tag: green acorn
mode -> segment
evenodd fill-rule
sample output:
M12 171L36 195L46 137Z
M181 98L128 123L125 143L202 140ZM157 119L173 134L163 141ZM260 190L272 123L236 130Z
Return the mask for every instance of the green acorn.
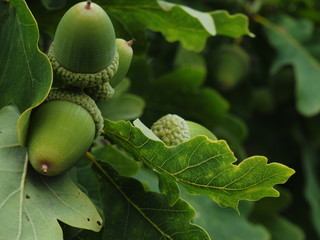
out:
M214 61L212 61L214 65L212 68L214 70L213 74L215 79L218 83L223 89L230 89L236 86L247 74L249 70L249 66L250 60L248 55L240 46L236 45L222 45L215 54Z
M117 38L116 40L116 44L117 50L119 54L119 63L118 70L114 76L110 80L110 85L113 87L117 86L120 82L126 75L130 67L132 58L133 56L133 51L132 46L135 41L136 40L133 40L127 41L123 39Z
M258 112L265 114L270 113L274 110L275 106L274 97L271 90L269 88L265 87L258 87L260 88L256 88L251 92L252 96L251 101L252 108Z
M113 96L115 92L115 91L108 82L107 82L102 85L99 85L95 87L87 88L84 89L85 93L89 95L93 100L97 102L106 101L110 100Z
M27 145L29 161L35 170L45 175L52 176L60 174L71 168L85 153L90 147L95 137L98 136L103 127L103 119L100 111L93 100L88 96L82 92L77 90L57 89L53 89L44 103L38 107L32 115L30 120L30 124L28 132Z
M64 7L66 3L66 0L41 0L42 2L42 3L47 10L55 10L60 9Z
M49 50L48 56L52 64L56 77L66 85L76 86L82 88L87 87L91 87L103 84L111 79L117 71L119 62L119 56L116 50L115 38L115 34L112 22L105 11L100 6L90 1L77 3L67 11L60 21L55 34L54 40Z
M197 123L191 121L187 121L177 115L173 114L167 114L158 120L152 125L151 129L154 134L168 146L174 146L184 142L196 136L203 135L207 136L210 140L217 140L216 136L209 130L201 125Z

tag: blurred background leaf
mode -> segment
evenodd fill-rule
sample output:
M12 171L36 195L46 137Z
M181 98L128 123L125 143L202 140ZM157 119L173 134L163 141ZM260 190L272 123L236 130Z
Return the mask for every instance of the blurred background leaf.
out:
M276 23L272 23L267 20L260 17L256 18L258 22L265 26L267 31L267 35L271 43L278 51L278 57L276 58L271 71L274 72L285 65L293 65L296 76L296 94L297 108L300 113L306 116L313 116L320 112L320 106L319 104L320 100L317 94L320 90L319 78L320 74L320 64L305 48L302 43L310 38L313 28L311 22L306 20L302 21L294 21L291 17L281 16L279 20ZM297 33L296 29L303 29Z

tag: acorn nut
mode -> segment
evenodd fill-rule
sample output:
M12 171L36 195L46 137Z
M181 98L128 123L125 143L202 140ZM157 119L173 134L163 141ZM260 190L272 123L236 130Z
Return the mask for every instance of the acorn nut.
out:
M47 10L56 10L60 9L64 7L66 3L66 0L41 0L42 3Z
M117 86L120 82L126 75L130 67L132 58L133 56L133 51L132 46L135 41L136 40L133 40L127 41L123 39L117 38L116 41L116 45L117 51L119 55L119 64L118 69L114 76L110 79L110 85L113 87Z
M211 68L214 70L213 75L219 86L226 90L234 88L238 84L240 83L243 78L247 75L249 70L250 58L247 53L244 49L237 45L222 45L215 54L214 60L211 62L215 65Z
M201 135L207 136L210 140L217 140L216 136L209 130L203 126L197 123L190 121L185 120L179 116L174 114L167 114L158 120L152 125L151 129L154 134L168 146L174 146L189 140L194 137Z
M33 111L30 121L30 124L28 132L27 145L29 161L35 170L47 176L52 176L60 174L71 168L85 153L90 147L93 141L100 133L103 127L103 118L100 111L93 100L88 96L82 92L77 90L57 89L52 89L45 102Z
M82 88L100 85L110 80L117 71L119 62L119 56L116 50L115 38L115 34L112 22L105 11L97 4L88 1L78 3L69 9L62 18L58 25L53 42L49 50L48 56L51 62L55 74L59 81L65 84Z

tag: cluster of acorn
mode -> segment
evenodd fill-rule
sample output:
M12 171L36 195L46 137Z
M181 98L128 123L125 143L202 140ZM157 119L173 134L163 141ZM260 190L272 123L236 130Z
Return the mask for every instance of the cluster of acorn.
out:
M61 88L52 88L44 103L32 111L27 140L28 156L29 160L34 169L40 173L49 176L59 175L69 169L84 155L103 128L103 118L96 102L110 100L114 93L114 88L125 76L129 69L133 53L131 47L133 40L128 42L122 39L116 39L113 25L105 11L98 5L89 1L76 4L68 10L62 18L57 28L53 42L50 47L48 55L54 74L54 85ZM151 128L155 135L168 146L173 146L179 144L199 135L204 135L213 140L217 140L214 134L199 124L185 120L174 114L168 114L155 122Z
M32 112L28 133L27 144L29 160L34 169L43 174L50 176L61 174L72 167L90 147L93 141L100 133L103 127L103 118L100 111L95 102L109 100L114 94L114 88L125 76L131 64L132 52L132 41L128 42L122 39L116 39L113 25L106 12L98 5L88 0L87 2L80 2L69 9L62 18L57 28L54 39L48 54L54 74L54 85L61 87L52 89L44 103Z

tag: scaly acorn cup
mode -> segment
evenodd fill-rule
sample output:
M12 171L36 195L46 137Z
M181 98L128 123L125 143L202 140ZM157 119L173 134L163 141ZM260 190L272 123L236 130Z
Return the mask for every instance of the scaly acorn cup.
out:
M117 51L119 55L119 64L118 69L116 73L110 80L110 85L113 87L117 86L120 82L126 75L127 74L131 64L131 62L133 55L133 51L132 46L135 41L136 40L133 40L127 41L123 39L117 38L116 41L116 45Z
M57 89L53 89L44 103L38 107L32 115L30 120L30 124L28 132L27 145L29 161L35 170L47 176L54 176L62 173L71 168L85 153L90 147L95 137L98 136L103 127L103 118L100 111L93 100L88 96L82 92L77 90Z
M102 85L99 85L95 87L87 88L84 89L85 93L89 95L95 102L107 101L111 99L113 96L115 92L115 91L108 82L107 82Z
M203 135L207 136L210 140L217 140L216 136L209 130L201 125L197 123L191 121L187 121L177 115L173 114L167 114L158 120L152 125L151 129L154 134L168 146L174 146L184 142L196 136Z
M66 85L76 86L82 88L100 85L110 80L117 71L119 62L119 56L116 50L115 35L113 24L104 10L100 6L90 1L78 3L69 9L62 18L57 28L53 42L49 50L48 56L51 62L53 69L58 80Z

